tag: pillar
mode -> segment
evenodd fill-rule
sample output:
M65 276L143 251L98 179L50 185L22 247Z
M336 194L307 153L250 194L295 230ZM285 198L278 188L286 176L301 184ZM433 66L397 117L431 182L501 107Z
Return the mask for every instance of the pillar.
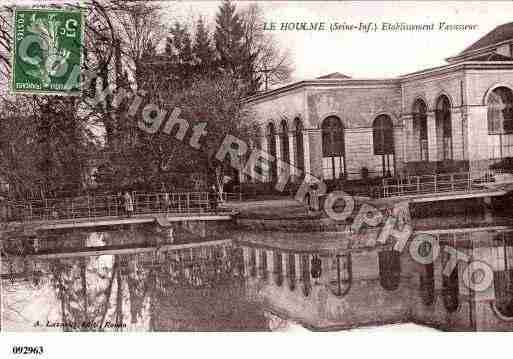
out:
M308 152L305 151L305 154L308 153L309 157L307 162L305 162L305 169L308 163L309 169L309 173L313 176L319 179L322 179L322 134L320 129L310 129L309 132L309 141Z
M243 253L244 272L244 277L249 277L250 275L250 249L247 247L242 247Z
M290 169L285 166L281 165L277 162L275 162L276 166L277 174L277 180L280 182L284 182L287 177L287 173L288 173ZM281 157L281 147L282 145L281 140L281 136L278 134L275 135L276 148L276 152L275 161L283 160Z
M280 135L276 134L275 136L276 150L275 148L276 154L276 160L281 158L281 142Z
M269 250L265 250L265 252L267 259L267 264L268 262L267 269L267 277L269 281L270 279L270 283L274 283L273 273L274 265L274 258L273 251Z
M468 142L468 159L470 162L471 170L476 169L482 169L488 159L493 156L492 149L489 145L488 127L487 120L487 106L474 106L466 108L468 112L467 120Z
M319 279L319 283L321 284L328 285L330 281L331 271L331 262L333 261L333 257L329 256L330 255L326 255L324 256L320 256L320 258L322 262L322 271L321 276Z
M311 173L310 160L310 144L308 131L303 130L302 134L303 136L303 146L304 166L304 171L305 175Z
M464 155L463 151L464 145L464 133L462 113L460 109L453 108L451 111L451 120L452 140L453 160L464 160Z
M288 279L287 275L288 271L287 262L288 253L286 252L281 252L282 256L282 271L284 287L286 285L288 285Z
M265 152L269 151L268 150L268 142L266 136L262 136L261 139L261 149ZM263 173L265 177L267 182L270 182L270 173L268 170L267 173Z
M428 158L429 162L433 162L438 161L437 135L436 122L434 112L427 112L427 121L428 143Z
M404 115L401 119L404 125L404 129L402 135L402 150L404 154L403 159L405 163L416 160L418 156L414 153L413 142L413 117L410 115Z
M260 250L257 248L255 248L255 261L256 275L257 279L260 275L260 267L261 263L260 256Z
M442 278L443 272L443 267L445 263L443 263L442 259L444 247L444 246L440 245L440 252L438 257L439 258L434 260L433 265L434 286L435 294L440 293L443 287L443 276ZM440 239L438 235L437 234L436 242L440 244Z

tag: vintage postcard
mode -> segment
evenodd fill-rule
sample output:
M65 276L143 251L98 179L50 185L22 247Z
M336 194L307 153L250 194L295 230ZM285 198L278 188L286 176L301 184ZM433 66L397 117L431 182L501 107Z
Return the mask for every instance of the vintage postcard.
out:
M129 332L302 332L372 333L400 330L411 332L505 332L513 329L513 2L467 2L133 1L14 1L0 3L0 337L11 333L68 332L124 333ZM46 345L20 340L6 350L12 357L48 355Z

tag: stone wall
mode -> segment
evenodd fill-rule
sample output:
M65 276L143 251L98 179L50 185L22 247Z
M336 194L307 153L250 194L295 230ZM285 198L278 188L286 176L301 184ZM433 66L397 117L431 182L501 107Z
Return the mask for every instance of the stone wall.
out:
M280 122L285 119L290 130L294 129L293 119L299 117L305 130L304 141L305 171L322 179L322 138L321 129L323 120L329 116L339 116L345 129L345 166L348 179L360 179L362 167L366 167L372 177L382 175L382 158L373 154L372 123L378 115L385 114L390 116L394 125L395 157L393 161L397 173L403 173L410 163L421 162L419 136L413 125L412 106L417 99L423 100L427 106L428 155L430 164L445 163L439 168L449 168L465 165L459 170L488 168L500 158L513 156L513 135L488 135L486 98L490 91L499 86L507 86L513 89L513 69L440 69L406 76L395 80L350 80L328 85L316 83L309 84L280 93L272 94L253 101L252 105L264 136L266 127L271 121L276 126L276 132L280 132ZM451 107L451 128L452 138L450 143L453 166L448 167L443 155L443 136L440 124L436 120L436 105L441 96L447 96ZM293 144L289 152L293 155ZM434 165L432 169L437 170L438 165Z
M379 114L388 114L394 123L396 138L400 139L401 128L399 123L401 96L398 85L389 85L375 86L348 86L343 88L331 89L311 88L307 93L309 123L313 128L321 129L323 120L329 116L336 116L340 118L345 128L345 163L347 179L360 179L363 166L367 168L371 177L382 176L382 161L381 156L374 155L373 150L372 123ZM322 138L320 133L310 142L319 150L311 154L312 172L317 176L322 176L322 142ZM399 158L403 158L401 141L396 146L396 152Z
M492 164L499 161L500 157L508 157L513 156L513 135L491 135L488 133L487 118L487 109L486 104L489 93L495 88L501 86L505 86L513 89L513 70L496 70L492 71L470 71L466 73L467 107L468 115L468 135L470 140L469 151L469 159L471 163L471 168L476 169L486 169Z

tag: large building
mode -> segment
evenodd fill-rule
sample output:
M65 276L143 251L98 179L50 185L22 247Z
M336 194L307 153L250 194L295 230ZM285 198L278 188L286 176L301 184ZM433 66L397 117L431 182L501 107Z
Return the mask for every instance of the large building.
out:
M247 98L247 103L253 108L261 130L260 146L263 150L305 172L328 181L339 178L357 179L367 175L371 177L462 171L487 168L513 156L513 22L496 28L456 56L446 59L448 64L388 79L356 79L336 72L313 80L301 81ZM275 164L266 177L272 182L279 171Z

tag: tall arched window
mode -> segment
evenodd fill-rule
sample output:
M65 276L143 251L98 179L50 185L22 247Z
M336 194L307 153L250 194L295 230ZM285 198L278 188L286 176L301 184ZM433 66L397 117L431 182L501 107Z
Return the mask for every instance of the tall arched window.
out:
M455 312L459 307L459 282L458 263L449 275L442 275L442 297L445 309L450 313ZM451 255L449 252L444 250L442 254L442 268L446 268Z
M345 169L345 162L344 158L345 154L344 131L343 125L340 119L335 116L329 116L322 122L322 139L323 161L323 175L324 179L328 180L340 178L344 175Z
M391 176L391 169L393 166L394 146L393 129L393 124L391 118L387 115L380 115L373 121L373 139L374 155L382 155L382 172L383 176Z
M493 148L493 157L503 158L511 155L511 149L509 145L505 148L503 141L503 135L513 133L513 94L512 90L506 87L497 87L489 94L487 101L488 110L487 114L488 132L491 135L498 135L498 143L494 145L497 148Z
M400 257L400 252L393 250L384 250L378 253L379 267L380 283L382 287L386 290L391 291L395 290L399 287L400 281L401 272Z
M419 151L420 156L418 157L422 161L429 161L428 152L428 142L427 119L427 107L425 103L420 98L413 104L413 129L414 135L418 141Z
M453 156L452 145L452 135L451 112L451 107L449 99L443 95L439 97L436 106L435 118L436 120L436 134L438 146L438 151L443 155L439 157L442 160L452 160Z
M295 289L296 285L296 271L295 254L291 253L289 253L287 257L287 277L288 281L289 289L293 291Z
M433 304L435 298L435 294L434 267L432 262L428 264L422 264L420 272L420 294L422 301L424 305L429 306Z
M276 158L276 133L275 128L273 123L269 123L268 127L267 128L267 144L268 148L267 149L268 154L269 154L275 158ZM271 182L275 182L277 177L277 161L272 161L269 175L270 179Z
M303 171L304 169L304 160L303 137L303 127L300 119L299 118L295 118L294 122L295 130L294 139L295 137L295 144L294 148L295 158L295 167Z
M497 313L499 315L510 320L513 319L513 271L511 262L513 255L513 248L512 250L513 239L510 233L501 233L498 239L501 247L497 252L497 264L502 262L504 269L494 271L493 276L495 299L493 303L493 308Z
M260 276L265 282L268 278L268 270L267 255L267 251L264 249L260 249L259 256L260 264L259 268Z
M331 277L329 281L328 286L332 293L336 296L341 297L347 294L351 288L352 282L352 262L351 253L344 255L337 255L332 259L331 266L331 271L330 275Z
M280 158L283 162L288 163L290 163L289 148L289 136L287 123L284 119L281 123L280 144Z
M277 286L281 286L283 282L283 264L282 253L277 250L273 250L273 274L275 283Z
M302 254L300 258L301 262L300 261L301 275L301 279L303 287L302 286L304 296L308 296L310 294L311 288L311 282L309 260L309 255L307 254Z

